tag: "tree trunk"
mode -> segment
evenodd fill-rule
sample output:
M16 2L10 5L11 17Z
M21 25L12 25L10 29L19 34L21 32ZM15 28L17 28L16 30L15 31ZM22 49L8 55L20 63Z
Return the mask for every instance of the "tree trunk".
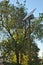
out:
M20 65L22 65L22 62L23 56L24 55L20 54Z
M19 54L20 53L16 52L17 64L19 65Z

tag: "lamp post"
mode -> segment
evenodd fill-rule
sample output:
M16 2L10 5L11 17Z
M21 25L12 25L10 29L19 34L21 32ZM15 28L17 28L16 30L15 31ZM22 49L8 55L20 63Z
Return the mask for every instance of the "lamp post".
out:
M26 36L26 21L28 21L29 25L29 40L28 49L29 49L28 56L29 54L28 59L28 64L31 65L31 43L30 38L31 40L30 34L31 36L30 24L31 23L30 20L33 19L34 19L34 15L33 14L36 9L36 8L33 10L26 16L24 16L26 17L22 20L25 21L25 38Z

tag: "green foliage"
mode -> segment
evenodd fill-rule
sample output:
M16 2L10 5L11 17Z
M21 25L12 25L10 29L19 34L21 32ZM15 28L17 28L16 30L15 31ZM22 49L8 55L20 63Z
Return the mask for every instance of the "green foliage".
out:
M6 62L8 59L9 62L16 62L18 64L22 64L26 65L24 64L28 65L29 56L32 55L31 56L31 64L35 65L39 65L40 63L38 56L39 49L34 41L35 38L39 38L39 39L43 38L43 31L41 27L42 27L41 22L42 20L43 22L43 12L38 18L34 18L34 22L33 20L31 24L30 22L30 39L29 38L29 25L28 27L29 23L29 22L26 22L26 30L25 27L25 21L24 23L23 19L27 13L26 10L25 5L21 4L20 4L18 0L17 0L16 4L17 2L17 6L9 4L9 0L3 0L5 1L1 1L0 4L0 15L1 19L0 20L2 24L0 24L2 27L3 29L4 27L9 34L8 37L10 36L11 37L6 40L3 40L1 44L2 51L2 55L6 58ZM31 44L31 53L29 48L30 46L30 44ZM26 36L25 34L26 31ZM30 42L28 41L30 40ZM16 58L15 56L16 54ZM30 55L29 54L30 52ZM14 58L14 61L13 60Z

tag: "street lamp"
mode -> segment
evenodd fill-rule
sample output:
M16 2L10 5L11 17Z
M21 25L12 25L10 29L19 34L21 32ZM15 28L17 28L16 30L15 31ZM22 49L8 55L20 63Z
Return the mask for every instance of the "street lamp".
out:
M31 65L31 44L30 37L31 33L30 26L30 20L33 19L34 19L34 15L33 14L36 9L36 8L29 13L29 14L24 17L23 21L25 21L25 38L26 36L26 23L28 20L29 24L29 42L28 46L29 52L28 51L29 56L28 60L28 64Z

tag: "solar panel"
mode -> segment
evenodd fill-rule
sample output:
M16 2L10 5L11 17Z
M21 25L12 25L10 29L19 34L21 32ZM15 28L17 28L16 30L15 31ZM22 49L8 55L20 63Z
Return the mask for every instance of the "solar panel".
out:
M29 14L27 14L23 20L23 21L27 19L29 16L33 15L33 14L36 9L37 8L33 9Z

